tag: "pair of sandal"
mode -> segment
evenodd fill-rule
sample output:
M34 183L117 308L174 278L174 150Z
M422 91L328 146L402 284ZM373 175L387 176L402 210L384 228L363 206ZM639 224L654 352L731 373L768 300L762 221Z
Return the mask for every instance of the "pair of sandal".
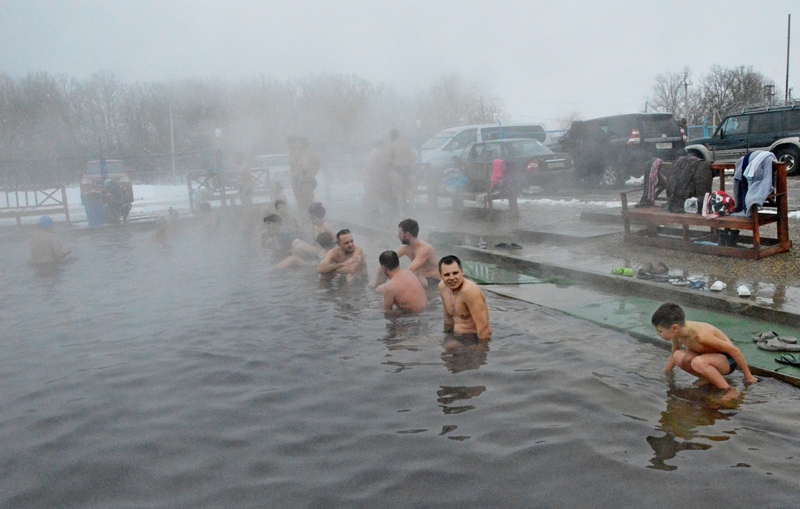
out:
M782 336L774 331L768 331L762 333L754 334L752 337L758 348L767 351L783 351L800 352L800 346L797 342L797 338L788 336Z
M643 279L647 278L646 276L656 276L667 275L669 271L668 267L663 261L654 266L650 263L646 264L648 265L641 267L638 272L638 276L645 276Z
M793 354L787 353L788 354L783 354L779 357L775 359L775 362L796 367L800 367L800 360L796 359Z

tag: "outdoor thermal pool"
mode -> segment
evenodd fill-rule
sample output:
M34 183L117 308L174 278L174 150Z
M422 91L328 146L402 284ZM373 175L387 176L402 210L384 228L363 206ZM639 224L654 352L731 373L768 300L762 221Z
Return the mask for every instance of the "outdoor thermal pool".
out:
M255 235L239 230L211 235L198 226L182 225L167 250L151 240L152 232L130 227L96 229L63 240L79 258L55 273L37 273L27 264L28 250L23 240L2 239L0 313L4 333L0 358L0 508L397 507L748 507L794 507L800 493L799 390L769 378L747 389L738 401L723 404L679 374L671 388L662 373L666 350L540 307L487 294L494 337L487 348L444 352L441 311L437 301L422 315L390 320L379 309L380 298L365 289L319 283L314 272L273 273ZM356 243L364 246L373 271L379 251L396 245L372 245L355 231ZM731 379L741 389L741 373Z

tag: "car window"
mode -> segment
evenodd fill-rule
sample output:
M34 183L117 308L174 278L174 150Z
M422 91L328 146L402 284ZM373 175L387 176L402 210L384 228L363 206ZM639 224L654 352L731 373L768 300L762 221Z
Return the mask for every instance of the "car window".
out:
M544 155L552 154L552 151L545 146L540 142L536 140L521 140L512 142L507 145L512 153L516 155L525 155L527 156Z
M542 126L534 125L529 125L527 126L513 126L503 127L503 137L507 139L514 138L531 138L540 141L544 141L546 138L546 134Z
M481 132L481 136L483 141L487 141L496 140L500 138L500 127L490 127L488 128L482 128ZM505 134L505 128L504 130L504 136Z
M800 109L793 109L785 111L785 129L792 131L800 131Z
M453 136L459 131L456 129L447 129L441 131L431 138L426 141L421 147L422 150L436 149L442 146L446 143L453 138Z
M462 148L467 146L471 143L475 142L477 138L477 128L471 129L466 129L457 134L450 143L448 147L449 150L454 150Z
M495 143L489 143L481 145L477 160L480 162L490 162L502 156L501 155L500 145Z
M746 134L748 131L749 118L746 114L741 116L730 117L725 121L721 128L721 131L724 136L739 135Z
M751 115L749 125L750 129L749 132L753 134L768 133L783 130L783 112L779 111L774 112L764 113Z
M680 127L676 121L671 117L654 117L652 118L646 118L641 122L640 135L644 138L650 138L661 137L662 134L672 137L681 136Z
M604 130L609 134L616 136L629 136L632 129L636 128L636 125L634 121L631 117L618 117L616 118L612 118L608 120L607 128Z

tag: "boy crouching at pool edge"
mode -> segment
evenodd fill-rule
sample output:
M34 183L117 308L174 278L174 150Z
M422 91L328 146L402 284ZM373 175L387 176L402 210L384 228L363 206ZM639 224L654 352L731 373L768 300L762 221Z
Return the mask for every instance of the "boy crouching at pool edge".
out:
M709 383L720 389L729 389L730 386L724 377L732 372L738 367L744 376L744 382L748 384L758 382L749 369L741 352L722 331L710 324L702 322L686 321L684 311L679 305L672 303L664 303L653 314L651 321L659 337L672 343L671 355L664 369L664 373L670 373L675 366L699 378L701 385Z

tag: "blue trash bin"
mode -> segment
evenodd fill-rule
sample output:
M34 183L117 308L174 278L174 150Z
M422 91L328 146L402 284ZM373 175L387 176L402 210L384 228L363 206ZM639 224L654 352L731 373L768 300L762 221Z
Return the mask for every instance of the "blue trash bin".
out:
M89 227L93 227L102 226L104 223L104 205L102 204L93 205L89 204L84 204L85 209Z

